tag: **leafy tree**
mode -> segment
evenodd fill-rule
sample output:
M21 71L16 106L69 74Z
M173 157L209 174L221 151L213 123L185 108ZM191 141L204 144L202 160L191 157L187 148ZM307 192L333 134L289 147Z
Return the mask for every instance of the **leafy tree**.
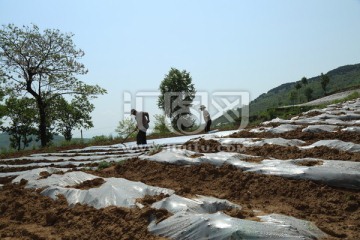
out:
M170 133L169 128L166 122L166 116L161 114L157 114L155 115L154 116L155 120L155 124L154 131L156 133L164 134L165 133Z
M128 136L130 137L134 137L136 136L136 132L134 130L136 127L136 123L130 118L124 118L123 120L119 121L119 123L116 129L115 130L119 135L120 137L124 138Z
M79 129L83 128L88 129L94 126L93 125L90 114L94 109L94 105L90 103L86 97L82 95L75 97L69 104L63 97L59 96L56 100L54 104L54 108L53 108L56 112L55 118L56 120L56 130L64 136L65 140L70 141L72 138L72 129Z
M45 146L49 143L51 135L49 130L51 123L49 119L49 107L52 101L59 96L68 94L75 95L82 95L86 97L94 97L99 94L103 94L107 91L97 86L88 85L77 79L77 76L86 74L87 70L83 64L77 61L84 56L84 52L76 47L72 40L73 35L61 33L59 30L47 29L41 32L36 25L20 28L11 24L3 27L0 31L0 69L5 73L7 86L6 90L18 94L29 93L36 101L36 107L33 111L37 111L39 116L38 123L38 133L41 141L41 145Z
M302 87L301 82L297 82L295 85L295 87L297 91L297 95L299 99L298 98L298 102L300 102L300 96L299 92Z
M313 89L312 89L309 87L307 87L304 92L304 93L306 97L308 102L312 100Z
M301 82L305 87L308 83L308 81L306 77L303 77L301 80Z
M194 120L190 112L190 107L195 96L196 91L191 77L189 73L184 70L180 71L175 68L171 68L169 72L165 77L161 83L159 88L161 93L158 99L158 107L164 111L165 115L171 119L172 127L177 130L185 130L192 127L194 123Z
M296 91L295 92L294 90L290 92L289 97L291 102L293 106L295 105L295 101L297 97L297 95L298 95Z
M320 77L321 79L321 86L324 92L324 95L326 95L326 88L330 81L330 79L326 74L325 76L322 72Z
M14 97L9 97L5 102L5 113L7 117L11 120L8 127L1 127L1 130L8 133L10 136L10 146L15 149L20 150L25 148L29 146L33 139L32 136L36 134L36 129L34 124L36 121L37 115L33 110L36 106L34 99L26 98L18 99Z

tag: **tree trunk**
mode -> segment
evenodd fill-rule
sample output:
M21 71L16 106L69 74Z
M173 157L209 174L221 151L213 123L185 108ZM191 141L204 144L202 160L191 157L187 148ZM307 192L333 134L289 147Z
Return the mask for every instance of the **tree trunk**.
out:
M46 124L46 115L45 108L46 108L44 103L43 103L40 98L38 102L39 114L40 121L39 124L39 133L41 144L42 147L46 147L48 143L47 133Z
M33 76L35 75L31 72L31 68L30 70L28 70L27 91L36 99L39 112L39 135L42 147L46 147L48 143L47 131L46 120L46 102L45 104L42 98L40 90L39 93L35 92L32 88Z

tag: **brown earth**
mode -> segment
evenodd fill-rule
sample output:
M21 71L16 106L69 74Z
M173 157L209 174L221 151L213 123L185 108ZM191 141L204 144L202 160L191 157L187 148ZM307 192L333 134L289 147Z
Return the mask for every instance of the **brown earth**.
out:
M293 139L297 139L301 140L306 141L309 145L315 142L322 140L330 140L337 139L342 141L355 143L360 144L360 134L355 132L345 132L341 131L331 132L322 132L316 133L306 132L302 132L302 128L298 128L298 129L284 133L277 134L266 132L256 133L250 132L246 130L237 132L230 135L228 137L237 138L276 138Z
M150 185L174 189L177 194L187 197L197 194L212 196L229 200L242 206L247 213L253 210L259 210L265 213L277 213L284 214L314 222L320 229L329 234L330 239L340 238L353 239L360 239L360 191L335 188L311 181L303 180L293 180L275 176L263 175L252 173L246 173L230 165L226 165L219 167L207 164L192 166L183 166L158 163L150 161L133 159L125 161L122 165L117 165L103 171L96 171L90 173L103 177L120 177L135 181L140 181Z
M15 239L38 240L59 239L63 240L72 239L84 240L93 239L165 239L154 236L147 231L147 227L151 218L155 216L159 219L163 218L168 215L167 211L151 209L145 206L143 209L131 209L116 207L109 207L99 210L92 207L78 204L71 208L68 205L65 198L60 196L59 200L53 200L48 197L43 196L33 190L29 190L25 189L20 186L6 185L3 190L0 190L0 239L6 240Z
M273 158L287 160L287 159L308 158L320 158L326 160L336 160L349 161L360 162L360 153L354 153L342 151L336 149L332 149L325 146L316 147L309 149L300 149L295 146L282 146L278 145L266 144L260 147L259 146L253 147L245 147L240 144L226 145L222 145L217 141L212 139L208 140L202 138L197 141L189 141L185 143L182 147L185 149L202 153L213 153L223 151L232 152L236 152L250 155L259 156L263 158Z
M293 180L275 176L269 176L252 173L246 173L232 166L226 165L218 167L207 164L195 166L183 166L159 163L141 160L135 158L112 166L106 169L89 172L100 177L121 177L134 181L140 181L150 185L174 189L177 194L188 197L198 194L212 196L226 199L242 206L242 210L227 210L226 213L234 217L259 221L253 210L260 210L263 214L274 213L284 214L311 221L330 236L329 239L343 238L348 239L360 239L360 191L335 188L311 181L301 180ZM129 209L113 207L98 210L88 206L77 205L72 208L68 207L64 198L55 201L32 190L26 190L19 186L5 185L4 190L0 190L0 239L159 239L147 232L150 215L155 215L159 221L169 215L166 211L158 211L149 209L149 205L158 199L147 197L138 201L145 205L144 209ZM104 182L100 179L84 183L77 187L86 189L99 186ZM289 153L283 149L274 150L269 148L268 152L277 152L289 157ZM1 178L0 184L8 184L13 178ZM308 164L313 165L322 163L311 160ZM216 141L210 143L216 146ZM195 154L194 158L202 155ZM273 147L269 145L261 148Z
M241 210L225 210L231 216L249 220L260 221L253 210L259 210L262 214L277 213L284 214L313 222L321 229L329 235L329 239L360 239L360 191L330 187L317 182L302 180L295 180L274 176L246 173L239 169L232 166L226 165L219 167L207 164L192 166L183 166L157 163L134 158L101 170L89 172L102 177L121 177L134 181L140 181L150 185L174 189L178 195L189 197L199 194L212 196L229 200L242 206ZM151 218L156 217L158 222L170 215L166 210L155 210L148 208L152 203L166 196L148 197L137 200L145 206L143 209L131 209L115 207L109 207L99 210L92 207L78 204L69 208L64 197L55 200L42 196L38 192L9 184L14 177L4 177L0 179L0 184L6 184L0 192L0 239L162 239L148 233L147 227ZM197 151L191 157L195 158L207 153L223 151L232 151L261 157L246 158L246 161L257 162L270 157L280 159L311 158L318 158L332 160L360 161L360 153L350 153L324 147L302 150L296 147L286 147L267 144L261 147L251 147L245 148L241 145L221 146L218 141L199 139L198 142L188 141L181 148ZM351 133L304 133L299 129L284 134L254 133L243 131L230 136L235 137L268 138L281 137L287 139L298 139L303 140L310 144L319 140L330 139L338 139L349 142L360 143L360 135ZM100 186L103 182L103 178L99 178L79 184L76 188L87 189ZM298 163L308 166L320 165L323 161L310 161ZM98 166L97 162L86 166ZM9 167L0 171L9 172ZM142 149L138 152L143 152L150 149ZM50 175L44 174L43 179Z

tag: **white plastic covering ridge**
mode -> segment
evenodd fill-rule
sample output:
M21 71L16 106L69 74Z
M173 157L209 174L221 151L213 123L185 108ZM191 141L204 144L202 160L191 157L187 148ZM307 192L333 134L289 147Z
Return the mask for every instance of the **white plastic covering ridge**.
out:
M339 127L335 125L311 125L307 127L303 129L302 128L302 132L309 132L313 133L326 132L336 132L336 129Z
M302 126L290 124L283 124L279 126L268 130L265 132L275 133L273 134L278 134L287 132L296 130L298 128Z
M120 178L105 178L106 182L99 187L86 190L53 186L49 187L41 192L41 194L56 199L58 194L64 195L70 205L73 205L77 203L90 205L98 209L110 206L116 206L132 208L137 206L136 199L145 197L147 195L153 196L161 194L161 193L170 195L174 193L174 191L170 189L150 186L140 182L135 182Z
M139 158L148 160L175 164L188 165L207 163L218 166L226 163L237 167L245 171L254 172L261 174L274 175L296 179L305 179L309 180L320 181L328 185L354 189L360 189L360 163L358 162L332 160L312 159L298 159L290 160L266 159L258 163L243 161L245 158L249 158L249 156L230 152L206 153L201 156L194 158L189 157L196 152L178 149L170 151L163 151L151 156L144 156ZM322 165L308 166L301 166L297 163L302 161L322 161Z
M342 151L349 152L357 153L360 152L360 144L355 144L351 142L346 142L339 140L321 140L319 141L314 143L308 146L304 146L299 148L302 149L308 149L316 147L323 146L330 148L335 149Z
M360 127L346 127L348 128L341 129L341 131L348 132L355 132L360 133Z
M43 179L39 179L40 175L40 172L46 171L50 173L55 173L60 169L50 168L41 168L32 170L20 175L12 181L17 184L22 179L28 180L26 188L47 188L41 193L56 200L58 194L64 195L70 205L78 203L83 204L88 204L96 208L101 208L112 205L127 207L134 207L136 198L142 198L146 195L157 195L162 193L171 195L175 191L168 189L150 186L140 182L134 182L120 178L104 178L105 182L100 187L87 190L78 189L67 187L76 185L88 180L99 178L96 176L79 171L62 174L55 174Z
M81 183L85 181L94 179L99 177L79 171L74 172L70 172L63 174L57 174L55 173L64 170L60 168L37 168L39 169L34 169L26 172L16 177L12 182L15 183L19 183L23 179L28 180L26 188L42 188L50 186L63 186L61 187L69 186L73 186ZM41 179L40 172L47 172L51 175L46 178Z
M248 239L315 239L326 236L324 233L311 223L293 218L284 216L279 221L273 221L277 217L271 215L271 221L267 222L259 222L239 219L230 217L220 212L212 214L197 214L186 212L179 212L174 215L164 220L157 224L154 221L149 225L148 230L153 234L172 239L186 240L209 239L207 240Z
M174 214L178 212L185 211L195 213L213 213L224 210L233 209L241 209L241 206L235 204L228 201L228 200L205 196L201 196L199 195L195 198L191 199L185 198L174 194L169 197L165 198L160 201L156 202L152 204L152 208L161 209L165 209L170 212Z

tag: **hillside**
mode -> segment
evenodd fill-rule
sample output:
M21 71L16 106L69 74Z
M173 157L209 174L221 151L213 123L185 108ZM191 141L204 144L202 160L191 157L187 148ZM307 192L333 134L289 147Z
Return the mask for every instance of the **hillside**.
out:
M250 117L257 116L268 109L291 105L292 103L289 96L291 91L295 90L295 84L301 79L295 80L297 81L285 83L268 91L267 93L264 93L254 100L250 102ZM334 93L360 87L360 64L356 64L352 65L348 65L342 66L325 73L330 79L330 81L327 87L327 91L328 95ZM306 79L308 83L305 87L303 86L299 91L299 99L294 103L297 104L306 103L306 98L304 94L305 88L310 88L313 90L312 99L317 99L323 97L324 95L320 82L321 82L320 75ZM214 120L214 125L227 122L226 118L222 116Z
M287 105L292 105L289 96L290 92L295 89L295 85L297 81L283 84L261 95L250 103L250 116L255 115L269 108ZM330 82L327 87L327 92L330 93L338 92L344 90L348 90L348 89L356 86L360 86L360 64L353 65L348 65L337 68L326 73L330 78ZM320 75L308 79L308 85L305 87L310 87L313 91L313 99L319 98L323 96L323 91L320 82ZM305 88L303 86L299 91L301 103L305 102L305 98L304 93Z

